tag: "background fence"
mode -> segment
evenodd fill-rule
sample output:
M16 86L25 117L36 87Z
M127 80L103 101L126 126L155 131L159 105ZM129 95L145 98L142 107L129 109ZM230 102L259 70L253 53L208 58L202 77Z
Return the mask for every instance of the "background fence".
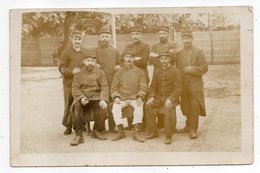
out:
M212 42L211 39L210 32L204 31L206 32L193 32L193 38L194 36L193 44L203 50L208 62L212 64L217 64L240 63L240 31L214 31L212 34ZM60 39L55 37L51 37L47 38L22 38L22 56L21 54L22 62L22 66L51 66L55 65L53 57L54 53L57 49L59 45ZM127 44L131 43L131 38L129 34L117 34L116 37L117 42L116 44L118 49L122 52ZM93 48L97 46L98 42L98 36L86 36L83 41L83 47L89 48ZM147 34L143 34L143 40L151 46L156 43L157 43L159 39L156 33L151 33ZM180 37L180 33L175 33L175 40L179 46L182 46Z

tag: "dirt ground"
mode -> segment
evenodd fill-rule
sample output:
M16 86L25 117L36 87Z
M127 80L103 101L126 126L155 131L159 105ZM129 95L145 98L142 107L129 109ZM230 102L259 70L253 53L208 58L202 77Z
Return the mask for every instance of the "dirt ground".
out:
M105 131L108 140L104 141L100 141L92 138L84 133L85 143L75 147L70 147L70 142L74 137L74 133L68 136L63 135L64 128L61 124L63 113L63 99L62 80L56 67L22 67L21 113L21 153L69 153L92 152L136 152L140 151L149 152L169 151L176 152L208 152L240 151L241 143L241 119L240 96L240 74L238 65L216 65L209 67L209 72L204 76L205 86L206 101L207 117L201 117L198 131L199 137L195 140L190 140L187 134L174 134L172 145L165 145L163 130L160 130L160 137L152 140L148 140L144 143L138 143L132 140L132 131L126 131L126 138L116 142L111 140L114 134ZM178 121L177 126L178 129L184 126L185 119L182 115L178 106L177 113L177 117ZM145 136L144 132L141 136Z

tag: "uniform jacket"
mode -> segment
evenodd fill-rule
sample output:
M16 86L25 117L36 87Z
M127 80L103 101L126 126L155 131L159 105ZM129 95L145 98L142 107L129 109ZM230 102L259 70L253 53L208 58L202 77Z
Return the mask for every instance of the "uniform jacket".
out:
M149 83L148 71L147 70L147 65L149 58L150 48L148 44L141 41L137 42L139 43L132 43L126 46L126 50L127 48L131 48L135 49L135 56L137 57L141 57L141 59L137 60L134 61L135 66L143 70L143 72L144 72L147 84Z
M132 67L128 68L125 66L124 66L117 72L116 73L113 80L110 93L112 98L115 99L115 97L119 97L122 100L133 99L137 99L138 96L142 98L144 98L145 95L147 91L147 85L146 83L144 74L142 70L133 65Z
M100 65L100 70L101 68L104 72L106 76L109 87L111 87L111 86L115 72L114 68L116 65L120 65L122 62L122 60L119 51L111 46L107 47L108 48L104 48L100 46L94 49L96 56L97 63Z
M190 94L197 99L201 106L200 115L205 116L206 116L205 102L204 97L204 91L203 80L202 76L208 71L208 67L204 54L202 50L192 46L191 51L191 57L189 57L185 56L185 50L180 51L176 56L176 67L180 70L182 74L183 88L183 94ZM182 100L182 110L184 115L187 115L186 108L184 108L190 104L185 101L186 100ZM184 67L190 65L191 67L192 72L188 74L184 72Z
M182 90L182 85L181 74L179 70L171 65L170 65L165 69L159 66L158 70L154 71L152 82L148 91L148 97L155 97L155 99L162 99L164 100L169 99L171 100L174 107L178 105L179 103L179 97L181 96Z
M135 56L137 57L141 57L141 59L139 60L134 61L135 66L143 70L146 70L147 68L147 64L149 57L150 49L149 45L141 41L137 42L139 43L132 43L126 46L126 50L127 48L131 48L135 49Z
M85 57L89 50L85 49L81 47L80 51L78 52L71 46L69 47L63 51L61 58L61 61L59 67L60 70L63 75L63 84L66 86L71 87L72 82L73 80L73 76L74 76L72 72L74 68L81 68L84 66L83 62L83 58Z
M95 68L90 72L87 71L85 66L78 74L76 74L73 80L72 87L72 93L73 97L76 102L80 100L81 100L81 98L85 97L89 100L104 100L108 102L109 96L109 91L107 81L105 75L103 71L97 68Z
M158 54L160 53L167 52L172 49L176 49L177 48L177 44L172 42L160 43L160 42L152 46L151 51L152 52L158 53ZM160 57L156 57L154 58L150 57L149 60L150 63L157 67L161 66L161 64L159 58ZM172 62L171 62L173 65L174 61L172 56Z

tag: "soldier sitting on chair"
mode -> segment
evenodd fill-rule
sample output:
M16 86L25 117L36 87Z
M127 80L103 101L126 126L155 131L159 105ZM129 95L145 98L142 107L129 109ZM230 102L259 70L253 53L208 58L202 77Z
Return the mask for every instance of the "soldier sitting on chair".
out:
M116 137L112 140L116 141L121 139L125 137L123 126L122 117L122 109L129 105L134 108L133 116L134 116L133 122L134 128L133 139L139 142L144 142L144 140L140 138L139 133L140 127L140 123L142 123L143 113L143 100L147 91L147 86L145 76L143 71L135 66L134 63L135 57L135 53L134 55L135 50L131 48L127 48L123 54L124 60L124 64L122 68L115 74L112 84L111 91L111 95L114 101L112 111L115 122L118 128L118 133Z
M107 115L107 103L109 99L109 90L107 82L105 75L103 71L95 67L96 59L95 55L92 51L84 58L83 62L85 66L81 70L78 74L75 75L72 85L72 93L74 100L70 112L72 117L73 123L73 128L76 132L76 136L71 143L72 146L75 146L81 143L84 143L83 132L84 131L86 122L95 121L95 122L91 136L101 140L105 140L106 138L102 136L99 132L104 130L104 126Z
M158 131L156 123L156 115L159 109L163 108L164 115L165 133L166 137L165 144L171 144L172 140L172 136L175 129L176 123L176 113L175 108L179 103L179 98L181 95L182 90L181 75L180 71L174 67L170 64L171 58L168 52L159 54L161 66L158 69L154 71L154 73L151 85L148 91L148 99L147 103L145 107L147 124L148 130L151 133L145 138L148 139L158 138Z

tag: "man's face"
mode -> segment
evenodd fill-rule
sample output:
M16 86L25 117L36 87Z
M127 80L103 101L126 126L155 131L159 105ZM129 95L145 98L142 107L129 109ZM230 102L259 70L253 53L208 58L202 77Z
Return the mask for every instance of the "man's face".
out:
M107 33L103 33L99 35L99 40L101 45L105 47L109 46L111 39L111 34Z
M134 55L126 53L124 56L124 60L127 66L128 65L132 65L134 63L134 59L135 59Z
M96 63L96 59L89 57L87 58L85 58L83 62L88 69L91 70L93 69Z
M141 41L142 36L141 32L136 31L132 31L134 32L131 32L131 36L134 43L136 43L140 41Z
M183 35L182 40L184 47L190 47L192 44L192 37L190 36L184 36Z
M169 33L165 31L161 30L157 33L159 34L160 42L164 43L165 42L168 40L168 35Z
M166 67L170 64L171 60L171 57L169 56L160 56L160 62L162 66L162 67Z
M79 48L82 42L82 37L75 35L71 37L71 42L73 46L73 47L78 48Z

